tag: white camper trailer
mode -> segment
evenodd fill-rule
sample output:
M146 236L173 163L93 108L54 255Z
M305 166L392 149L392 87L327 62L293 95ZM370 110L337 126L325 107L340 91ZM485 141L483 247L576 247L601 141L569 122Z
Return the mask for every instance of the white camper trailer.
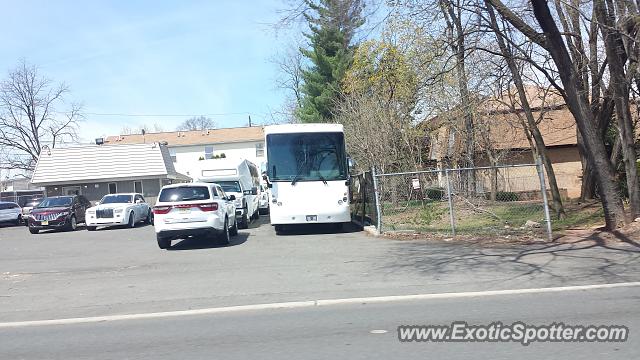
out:
M261 179L258 168L252 162L242 159L232 159L224 158L220 159L211 159L199 161L195 171L191 172L195 182L218 183L228 195L235 195L236 215L238 219L238 226L241 228L247 228L250 220L259 217L259 188Z

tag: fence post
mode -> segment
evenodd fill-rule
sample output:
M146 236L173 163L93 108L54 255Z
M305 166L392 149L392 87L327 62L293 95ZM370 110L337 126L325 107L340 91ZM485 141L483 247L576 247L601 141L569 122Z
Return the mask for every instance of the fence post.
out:
M453 202L451 194L451 186L449 174L449 170L448 167L445 171L446 178L447 184L447 188L448 200L450 219L451 227L452 231L452 235L454 236L456 235L455 230L455 219L453 206Z
M545 217L547 236L549 241L553 241L553 237L552 232L550 215L547 196L546 189L546 184L544 176L544 166L542 162L541 157L537 157L536 162L536 168L538 173L542 195Z
M367 196L368 182L366 174L366 171L362 171L361 179L358 179L360 187L360 191L359 198L362 203L362 207L361 222L363 228L364 228L366 219L366 214Z
M376 169L374 165L371 169L372 173L373 183L374 189L374 193L376 212L376 232L377 234L381 234L382 230L381 225L381 212L379 196L379 190Z

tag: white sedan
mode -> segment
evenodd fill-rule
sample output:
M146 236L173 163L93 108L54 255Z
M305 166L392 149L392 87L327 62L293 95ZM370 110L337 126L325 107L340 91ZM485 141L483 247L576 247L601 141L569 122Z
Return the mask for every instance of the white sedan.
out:
M132 228L139 222L144 221L150 224L153 222L153 214L150 207L141 194L135 193L125 193L121 194L112 194L104 196L98 205L90 208L86 210L86 227L88 231L93 231L99 226L126 225Z

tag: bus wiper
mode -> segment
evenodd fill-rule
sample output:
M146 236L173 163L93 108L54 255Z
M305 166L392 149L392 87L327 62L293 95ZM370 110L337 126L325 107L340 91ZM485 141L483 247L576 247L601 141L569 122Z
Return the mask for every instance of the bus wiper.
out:
M319 172L317 175L323 183L323 184L327 185L328 184L326 178L324 178Z
M297 182L297 181L301 179L302 175L302 174L300 171L299 173L295 175L295 176L292 180L291 185L295 185Z
M299 165L298 171L292 180L291 184L292 186L296 184L302 177L302 174L307 166L308 161L305 160L300 166Z

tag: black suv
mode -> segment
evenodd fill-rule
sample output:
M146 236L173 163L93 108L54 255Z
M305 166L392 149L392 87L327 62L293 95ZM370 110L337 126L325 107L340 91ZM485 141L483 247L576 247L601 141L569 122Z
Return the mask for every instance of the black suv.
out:
M37 234L40 230L47 229L61 229L74 231L77 227L77 224L85 222L85 210L93 205L82 195L70 195L68 196L58 196L45 198L35 207L31 211L28 220L29 231L33 234Z

